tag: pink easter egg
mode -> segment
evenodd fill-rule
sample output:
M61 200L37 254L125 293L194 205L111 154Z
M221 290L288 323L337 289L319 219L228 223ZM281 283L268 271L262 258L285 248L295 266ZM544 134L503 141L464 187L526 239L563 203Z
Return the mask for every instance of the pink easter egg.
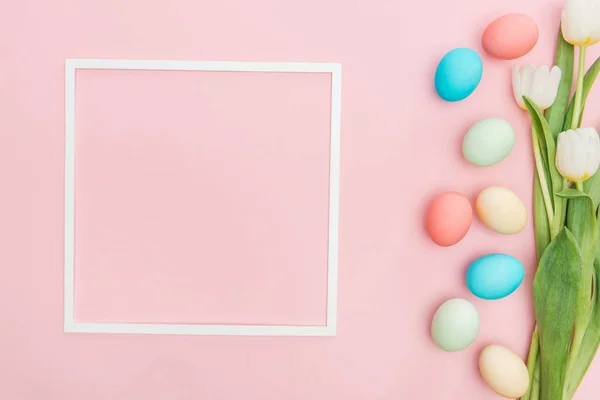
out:
M489 24L484 31L482 37L482 46L487 53L498 58L508 60L519 58L531 51L537 42L539 35L539 30L537 25L531 17L521 14L508 14L498 18Z

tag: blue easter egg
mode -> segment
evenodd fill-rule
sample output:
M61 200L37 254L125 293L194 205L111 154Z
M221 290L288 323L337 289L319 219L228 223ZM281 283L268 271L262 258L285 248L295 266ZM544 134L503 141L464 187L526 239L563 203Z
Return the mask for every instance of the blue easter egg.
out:
M520 261L511 256L503 254L490 254L479 258L472 263L468 269L466 276L466 282L469 289L474 295L480 298L488 300L495 300L503 298L514 292L520 285L524 278L524 268Z
M437 67L435 75L435 87L437 92L442 99L451 102L459 101L464 99L471 95L478 85L481 79L483 71L483 66L481 58L478 53L471 49L467 48L458 48L449 52L442 58Z

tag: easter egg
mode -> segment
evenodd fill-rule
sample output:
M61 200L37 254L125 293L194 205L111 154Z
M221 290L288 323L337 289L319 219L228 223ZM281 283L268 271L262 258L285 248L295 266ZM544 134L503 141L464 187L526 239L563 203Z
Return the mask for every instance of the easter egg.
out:
M429 205L426 214L426 230L433 241L440 246L450 246L459 242L467 233L471 225L473 210L468 198L456 192L444 192L435 197Z
M459 101L464 99L471 95L478 85L481 79L483 71L483 66L481 58L474 50L467 48L457 48L447 53L440 61L437 67L435 75L435 87L438 94L442 99L451 102Z
M499 118L489 118L478 122L468 131L464 137L462 147L464 158L470 163L479 166L489 166L498 163L507 157L513 147L515 139L515 133L509 122Z
M453 352L462 350L468 347L475 339L479 331L480 321L478 312L474 305L465 299L456 298L447 301L438 308L432 320L431 331L432 337L437 346L441 349L448 352Z
M498 18L489 24L485 29L482 36L482 46L487 53L498 58L507 60L519 58L531 51L537 42L539 35L539 30L537 25L531 17L521 14L508 14Z
M469 267L466 274L466 282L469 289L474 295L480 298L488 300L495 300L503 298L514 292L521 284L524 278L524 268L520 261L513 257L505 254L490 254L479 258L472 263Z
M515 193L506 188L498 186L493 186L485 189L479 193L476 202L476 211L481 221L489 228L501 234L515 234L521 231L525 228L527 221L527 211L523 202Z
M529 387L529 379L527 367L519 356L511 350L501 345L489 345L481 351L479 359L479 368L482 378L491 389L499 395L505 398L512 399L516 399L522 397L527 391Z

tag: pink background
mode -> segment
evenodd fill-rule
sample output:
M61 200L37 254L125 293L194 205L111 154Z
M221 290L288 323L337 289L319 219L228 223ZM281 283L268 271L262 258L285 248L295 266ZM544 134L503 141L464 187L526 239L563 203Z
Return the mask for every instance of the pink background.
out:
M86 322L172 322L319 325L326 324L331 78L329 74L284 74L170 71L106 71L80 70L77 75L75 270L75 319Z
M488 343L506 344L525 357L533 322L530 287L534 264L532 225L516 236L503 237L487 230L476 220L466 239L452 249L437 248L423 233L423 212L428 200L441 190L458 190L472 197L487 185L506 185L531 204L532 168L527 117L512 102L509 83L511 63L484 58L484 78L472 97L455 105L441 102L431 88L437 60L452 47L470 46L480 51L480 33L487 22L507 12L524 12L540 23L540 44L521 62L550 63L561 1L540 0L493 2L466 0L409 3L365 0L310 0L294 2L279 0L232 1L163 0L49 1L23 0L6 4L0 18L0 99L0 180L3 189L0 204L0 263L5 271L0 288L0 394L3 399L112 399L352 399L498 399L482 382L477 371L477 354ZM344 63L343 95L339 302L338 336L334 338L281 338L66 335L62 333L62 256L64 108L64 59L68 57L142 58L216 60L331 61ZM520 258L527 268L526 283L508 299L492 302L474 299L464 286L464 273L470 261L488 252L505 252ZM480 310L483 326L476 342L464 352L449 354L437 350L429 338L429 320L439 303L455 295L470 298ZM483 169L466 165L460 153L461 137L474 122L491 115L508 119L518 132L515 148L505 163ZM576 399L596 399L600 366L593 365ZM600 119L590 106L585 123L599 127ZM600 104L600 89L590 96L590 104ZM314 317L312 310L305 310L294 318ZM590 51L589 63L599 54L598 46ZM89 85L97 85L101 75L89 77Z

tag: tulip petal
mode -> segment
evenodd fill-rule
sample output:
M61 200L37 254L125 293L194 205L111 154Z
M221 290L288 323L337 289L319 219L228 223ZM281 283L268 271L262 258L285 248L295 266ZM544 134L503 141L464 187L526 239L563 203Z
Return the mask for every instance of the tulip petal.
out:
M596 131L592 128L585 128L585 134L584 146L586 150L585 164L585 170L588 178L595 174L598 169L600 165L600 139Z
M577 180L584 180L589 176L586 176L586 163L587 155L586 157L587 150L583 139L580 134L576 132L571 139L572 143L571 158L571 162L573 165L574 176L578 178Z
M591 32L590 34L592 43L596 43L596 42L600 41L600 1L595 1L589 14L591 22Z
M525 105L522 97L524 94L522 86L521 73L521 69L518 65L514 65L512 69L512 79L513 93L516 101L521 108L525 108Z
M549 68L546 66L542 66L537 68L533 74L532 84L530 90L530 98L537 104L540 109L544 109L548 108L552 104L548 104L548 99L546 95L547 92L546 87L546 83L549 79Z
M550 76L546 85L547 89L547 93L549 94L550 104L551 105L555 102L557 95L562 75L562 71L558 66L554 66L550 72Z
M557 85L561 82L560 81L562 75L562 72L559 66L555 66L550 70L551 81L553 84Z
M574 130L567 131L566 140L565 164L568 178L573 181L580 181L583 176L582 167L581 169L580 165L581 156L577 157L579 151L577 147L578 142L577 135Z
M522 68L521 75L521 83L522 91L523 95L529 96L532 90L533 78L536 69L536 65L527 65ZM534 102L536 100L532 99Z
M558 135L557 142L556 164L557 168L562 176L566 177L567 173L566 164L567 153L566 155L567 147L567 136L568 132L563 132Z

